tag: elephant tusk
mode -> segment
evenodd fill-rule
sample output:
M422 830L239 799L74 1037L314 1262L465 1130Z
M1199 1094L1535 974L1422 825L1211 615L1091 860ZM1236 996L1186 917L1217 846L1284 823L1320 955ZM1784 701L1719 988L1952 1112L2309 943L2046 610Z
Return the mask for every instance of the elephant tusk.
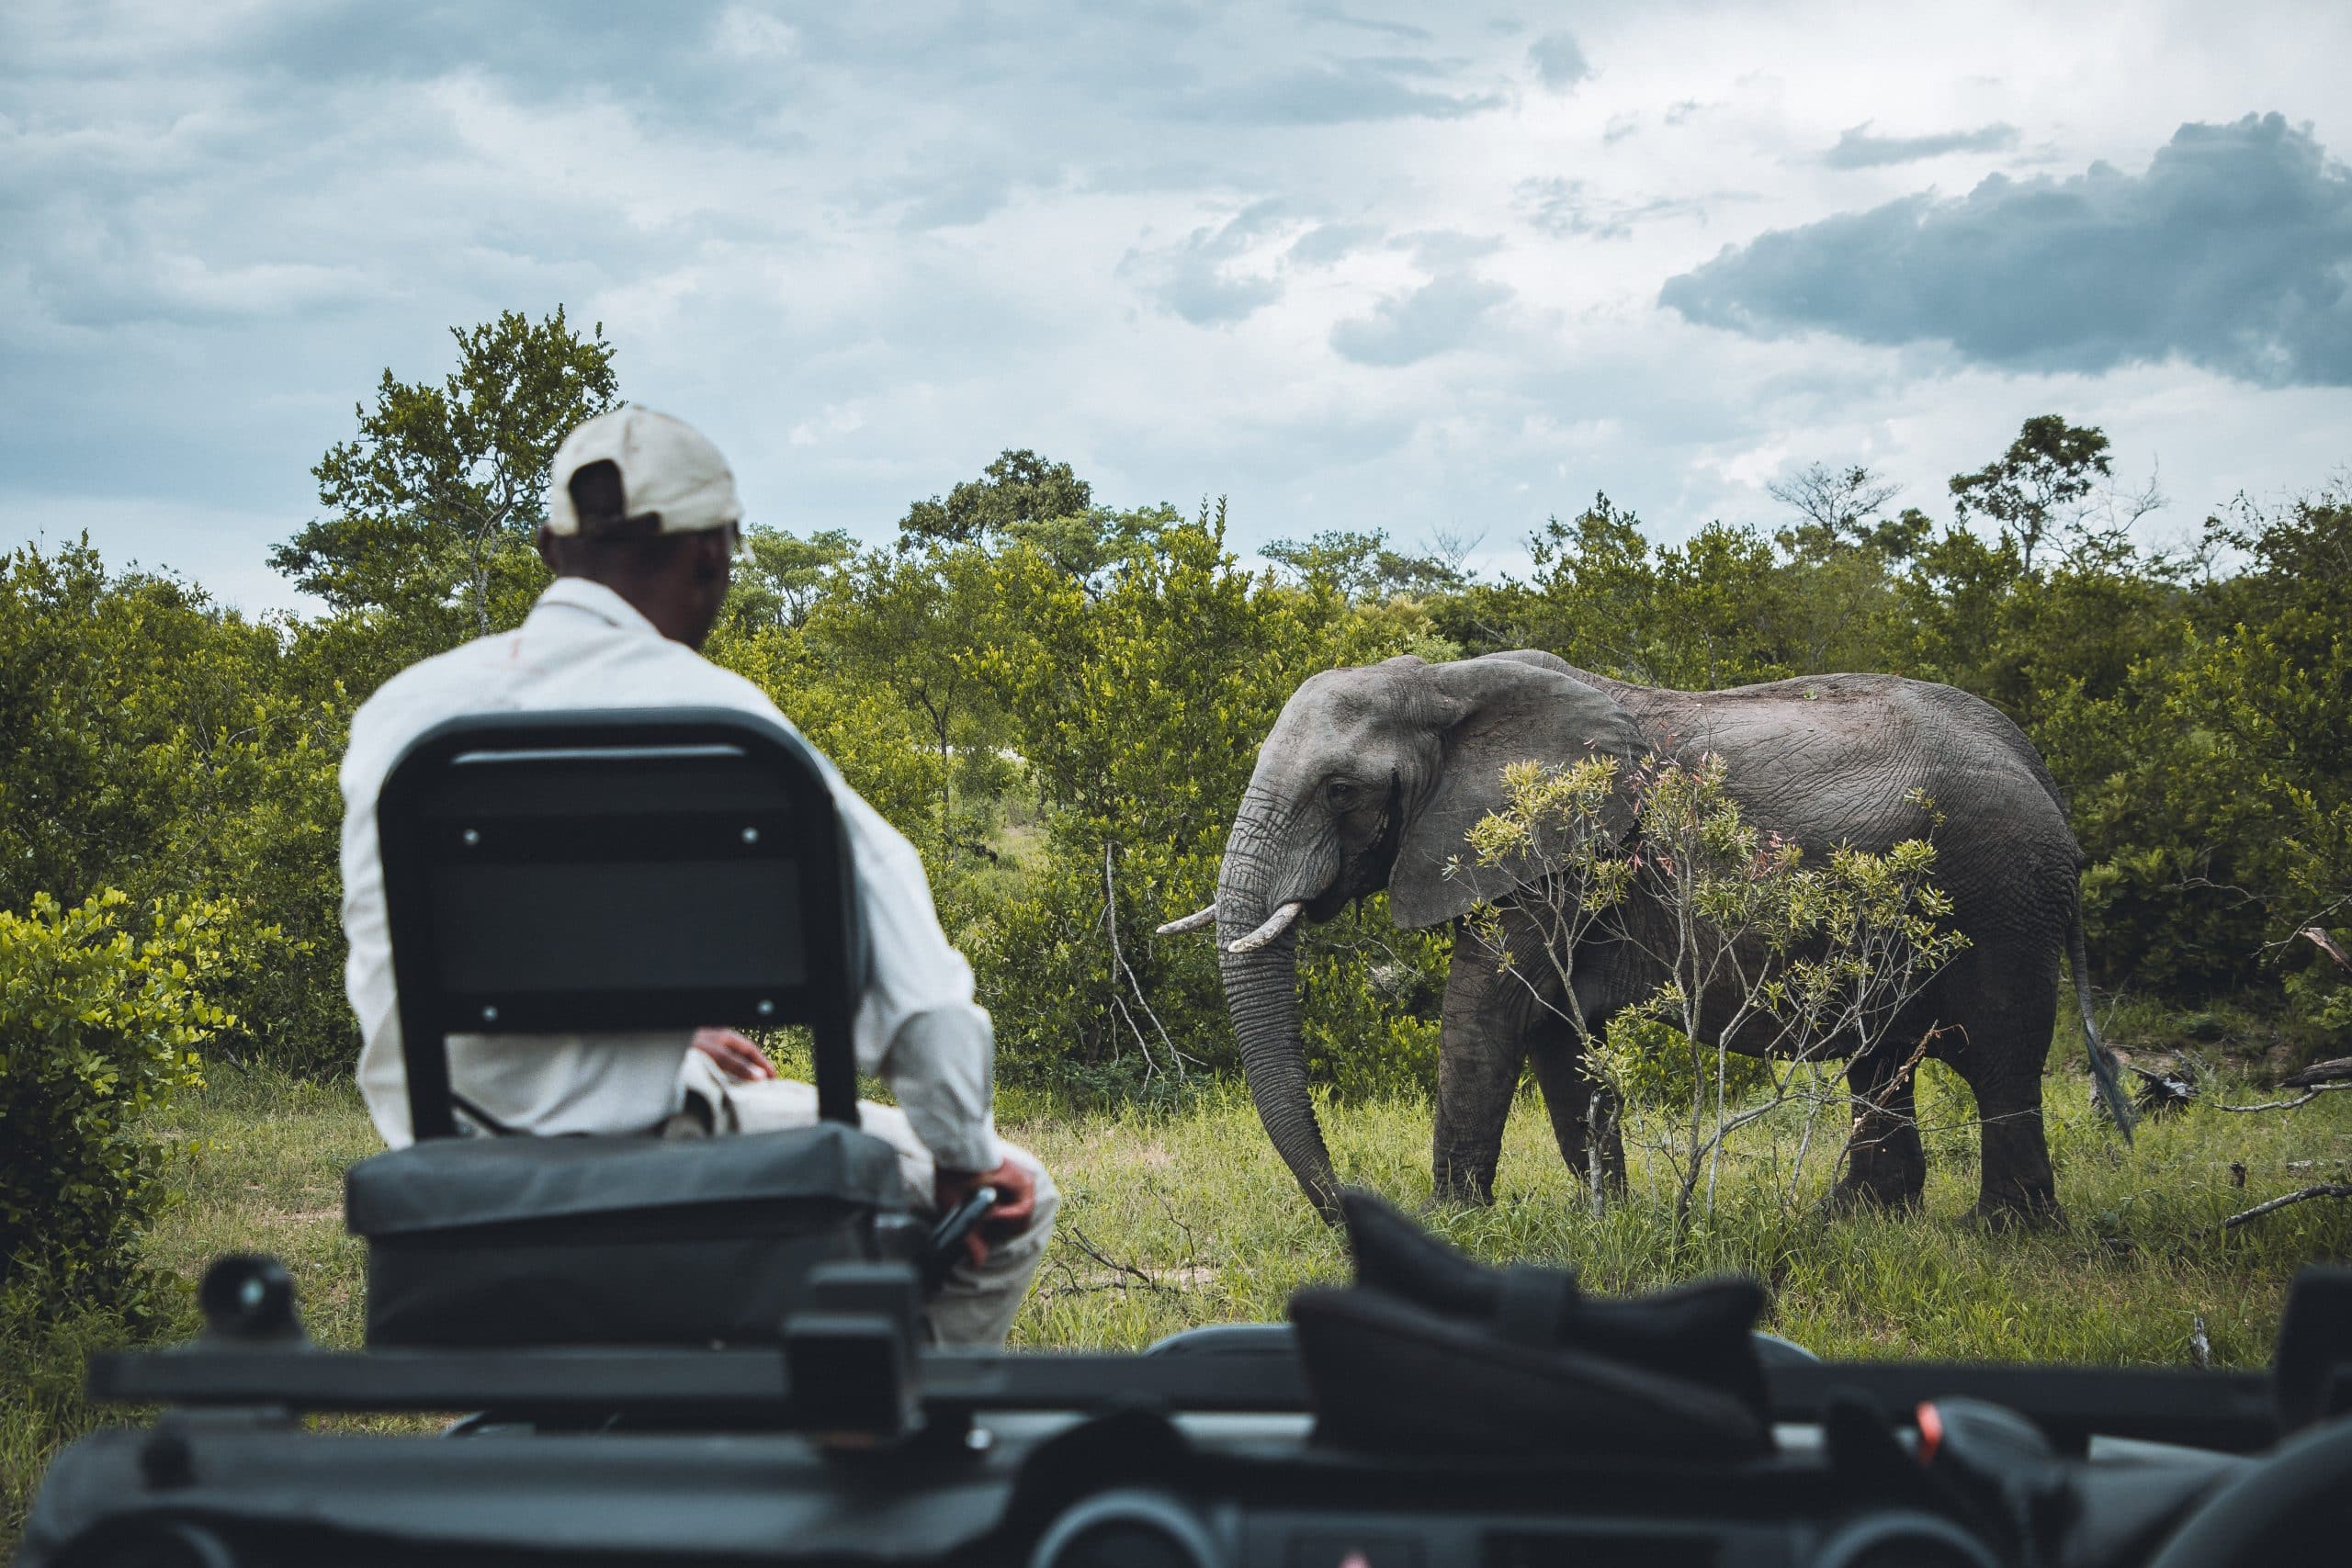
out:
M1194 913L1158 926L1155 934L1165 936L1190 932L1213 924L1216 917L1217 908L1213 904Z
M1294 901L1281 906L1261 927L1227 944L1227 951L1233 953L1250 953L1262 947L1280 937L1297 918L1304 907L1303 902Z

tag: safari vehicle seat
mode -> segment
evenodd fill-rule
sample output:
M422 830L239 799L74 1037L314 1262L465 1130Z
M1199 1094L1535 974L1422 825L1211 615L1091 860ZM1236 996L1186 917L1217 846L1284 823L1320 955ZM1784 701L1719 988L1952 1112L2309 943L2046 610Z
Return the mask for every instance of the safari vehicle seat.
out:
M858 1130L851 1026L867 961L848 843L819 759L787 728L740 711L666 709L510 713L451 719L415 740L379 790L379 829L414 1145L358 1162L346 1173L345 1224L369 1244L367 1337L372 1347L771 1343L820 1262L910 1255L921 1243L889 1145ZM788 1026L811 1031L820 1122L803 1130L704 1138L504 1135L451 1090L447 1040L464 1031L523 1037L565 1031L675 1031L645 1049L677 1055L694 1026Z

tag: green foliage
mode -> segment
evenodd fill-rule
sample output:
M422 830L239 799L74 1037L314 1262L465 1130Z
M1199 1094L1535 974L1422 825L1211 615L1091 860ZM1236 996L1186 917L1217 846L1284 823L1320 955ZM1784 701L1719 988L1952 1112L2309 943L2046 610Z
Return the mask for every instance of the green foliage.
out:
M178 1090L200 1083L197 1046L230 1021L201 994L202 978L220 964L217 909L203 906L154 914L143 938L122 928L130 900L111 890L69 909L39 894L25 915L0 912L0 1320L15 1320L70 1303L138 1311L153 1288L138 1264L139 1237L166 1194L167 1147L156 1138L153 1120Z
M841 770L844 778L888 818L922 844L940 794L940 761L927 737L888 690L842 670L811 628L768 626L748 634L722 624L703 651L715 662L741 674L771 694L802 733Z
M1659 1150L1679 1173L1677 1211L1688 1212L1703 1172L1709 1213L1714 1204L1713 1173L1730 1134L1795 1100L1821 1106L1836 1064L1883 1033L1968 940L1950 923L1951 901L1932 881L1937 852L1924 836L1876 854L1840 845L1818 869L1806 865L1801 847L1747 823L1717 757L1692 766L1649 756L1622 776L1615 758L1591 757L1560 768L1525 760L1502 770L1503 807L1474 823L1447 874L1469 882L1482 899L1465 923L1465 936L1480 942L1569 1024L1604 1082L1630 1105L1679 1088L1687 1121L1662 1121ZM1595 1041L1590 1021L1567 1001L1589 943L1635 949L1665 977ZM1931 800L1915 794L1923 834L1940 823ZM1733 1052L1765 1060L1734 1069Z
M10 554L0 575L0 908L24 910L41 893L71 906L113 886L141 902L199 899L218 904L218 937L226 956L214 997L244 1022L222 1030L215 1048L240 1058L265 1057L315 1072L347 1069L357 1039L339 992L342 958L335 858L340 806L334 780L349 707L338 681L322 672L322 645L335 641L334 625L254 624L213 605L201 591L164 577L110 577L85 542L47 557L28 547Z
M1254 761L1255 745L1296 682L1363 644L1350 638L1345 605L1330 592L1288 590L1243 571L1225 547L1223 509L1165 529L1091 590L1031 546L1014 545L996 558L997 626L978 661L1041 806L1047 847L1024 895L971 913L974 960L1008 1066L1052 1071L1054 1061L1099 1076L1112 1061L1132 1061L1137 1077L1231 1064L1214 953L1204 941L1154 937L1155 925L1211 900L1227 823Z
M911 552L872 551L835 572L808 629L813 641L838 658L850 678L894 695L932 753L928 765L935 792L924 818L897 822L935 862L951 848L974 846L987 836L987 811L975 832L958 825L957 802L1001 792L1005 773L991 738L993 692L982 675L982 662L998 622L1001 598L994 558L979 546L933 544Z
M1715 1053L1696 1043L1671 1023L1649 1014L1628 1013L1612 1021L1598 1052L1608 1082L1632 1113L1666 1114L1689 1109L1694 1099L1713 1095L1718 1072L1724 1076L1726 1096L1733 1104L1747 1104L1773 1092L1776 1083L1775 1068L1763 1058Z
M2243 507L2234 518L2208 520L2208 535L2214 546L2243 550L2252 558L2247 570L2213 586L2204 628L2191 639L2174 686L2173 713L2211 735L2216 760L2232 781L2247 828L2272 840L2272 854L2256 863L2280 882L2289 915L2352 897L2352 503L2324 494L2268 515Z
M1385 894L1379 894L1322 926L1311 928L1299 941L1300 1030L1310 1072L1343 1104L1433 1094L1437 1078L1439 1021L1452 947L1443 931L1398 931L1388 921Z
M803 626L826 592L830 580L856 555L854 536L842 530L820 530L804 539L786 530L752 524L743 529L741 553L722 610L721 626L745 636L767 629L795 630Z
M1089 514L1092 507L1091 488L1066 463L1055 463L1027 449L1007 449L987 467L980 479L955 485L944 502L939 496L914 502L900 524L899 549L908 550L979 544L1015 533L1019 528Z
M2060 415L2047 414L2026 419L2017 438L2000 458L1973 473L1953 476L1949 484L1958 517L1963 522L1974 511L1996 523L2004 536L2017 538L2022 568L2031 570L2035 553L2046 535L2064 523L2066 511L2091 494L2097 479L2109 475L2109 438L2097 428L2070 426Z
M1328 530L1306 540L1277 540L1261 547L1260 553L1289 572L1300 585L1330 587L1352 603L1379 603L1401 595L1417 599L1461 591L1469 581L1456 561L1441 553L1408 554L1389 548L1385 531Z
M1775 626L1772 547L1751 530L1710 523L1681 546L1656 546L1644 535L1636 516L1615 507L1604 493L1569 525L1552 518L1529 544L1535 570L1527 601L1517 608L1515 633L1585 669L1646 684L1708 690L1791 674Z
M570 429L617 401L612 351L598 322L585 337L572 330L561 308L537 323L517 310L470 329L452 329L459 361L440 385L400 382L384 371L372 411L355 408L359 434L331 448L312 470L326 515L273 551L272 565L337 610L382 609L416 652L429 652L517 622L547 580L532 546L545 517L543 499L553 453Z

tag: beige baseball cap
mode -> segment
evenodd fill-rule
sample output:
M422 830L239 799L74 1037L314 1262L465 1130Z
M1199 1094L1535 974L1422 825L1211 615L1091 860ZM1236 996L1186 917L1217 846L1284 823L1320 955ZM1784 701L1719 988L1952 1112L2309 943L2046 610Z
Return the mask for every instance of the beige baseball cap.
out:
M742 513L730 468L714 444L679 419L637 405L626 405L581 423L563 440L553 459L546 506L548 525L554 534L615 537L707 531L740 522Z

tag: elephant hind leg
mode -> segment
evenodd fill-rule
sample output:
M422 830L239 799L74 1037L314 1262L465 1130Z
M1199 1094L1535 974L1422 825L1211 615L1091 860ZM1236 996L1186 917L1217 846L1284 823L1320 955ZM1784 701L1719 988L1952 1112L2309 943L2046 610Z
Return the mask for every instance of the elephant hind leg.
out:
M1837 1213L1861 1208L1911 1210L1919 1204L1925 1186L1925 1154L1917 1122L1914 1077L1905 1054L1897 1054L1882 1043L1858 1055L1847 1069L1853 1107L1853 1127L1846 1153L1846 1168L1828 1198L1828 1207Z
M1621 1106L1616 1096L1590 1074L1572 1031L1563 1025L1556 1037L1540 1041L1530 1055L1560 1151L1572 1179L1589 1190L1597 1168L1604 1190L1614 1194L1624 1191L1626 1177Z
M1973 1091L1981 1142L1980 1194L1973 1217L1990 1224L2056 1223L2061 1217L2041 1114L2041 1078L2057 1015L2057 970L2046 949L1980 956L1962 972L1969 988L1955 987L1954 1011L1969 1021L1963 1044L1946 1058Z
M1973 1218L1990 1225L2059 1224L2062 1220L2045 1138L2039 1080L2019 1087L2012 1075L2000 1075L1972 1084L1976 1099L1982 1142L1980 1196L1972 1212Z

